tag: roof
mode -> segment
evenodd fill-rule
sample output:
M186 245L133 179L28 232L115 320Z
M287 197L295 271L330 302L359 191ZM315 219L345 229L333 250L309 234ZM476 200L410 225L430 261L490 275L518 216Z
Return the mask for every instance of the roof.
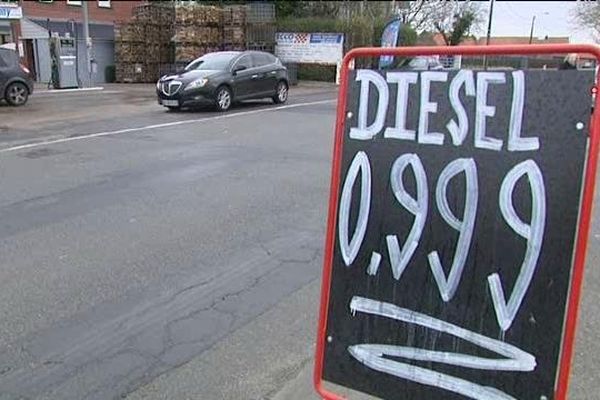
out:
M531 39L527 36L497 36L495 37L490 37L489 45L500 45L523 44L529 44ZM568 44L570 41L569 37L553 37L539 38L533 37L531 40L531 44ZM486 37L482 37L477 40L477 45L486 45Z
M493 45L529 44L530 39L529 36L491 36L489 44ZM446 44L441 33L425 33L420 35L419 39L419 43L425 45L430 45L445 46ZM566 44L570 42L569 36L559 36L558 37L532 38L531 44ZM461 43L461 45L485 45L487 40L486 37L475 38L471 37L466 37Z
M21 30L21 37L24 39L46 39L50 37L48 30L36 23L32 21L27 18L23 18L20 22Z

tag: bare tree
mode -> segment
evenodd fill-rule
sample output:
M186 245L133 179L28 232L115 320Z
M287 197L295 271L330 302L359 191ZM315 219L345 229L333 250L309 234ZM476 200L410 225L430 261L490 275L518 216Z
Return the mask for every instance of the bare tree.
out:
M459 1L419 0L415 1L401 2L400 15L404 23L409 25L414 29L419 32L427 31L440 33L447 45L457 45L468 35L473 33L479 29L485 20L483 11L480 3L472 1Z
M400 5L399 14L403 23L409 25L418 32L428 29L431 25L433 17L436 13L436 9L439 7L446 7L445 2L435 1L420 0L418 1L405 1Z
M582 27L590 29L596 41L600 43L600 3L595 1L591 2L586 1L584 2L579 2L573 10L572 15L574 22L578 23Z
M435 31L439 32L447 45L458 45L466 37L478 29L484 21L481 3L470 1L459 2L457 1L445 2L444 6L436 8L435 12L433 13L431 23Z

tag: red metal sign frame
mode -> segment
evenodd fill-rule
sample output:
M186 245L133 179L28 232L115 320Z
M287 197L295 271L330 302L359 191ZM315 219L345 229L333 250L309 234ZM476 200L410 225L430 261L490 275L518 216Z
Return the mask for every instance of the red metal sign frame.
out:
M343 400L345 398L324 388L322 378L330 291L335 233L335 223L338 210L338 196L340 183L341 159L346 116L348 84L348 75L351 62L360 57L378 57L383 55L406 56L451 55L520 55L577 53L593 55L600 65L600 46L583 44L544 44L540 45L511 45L423 47L373 48L356 48L347 53L342 62L340 85L337 106L330 193L322 281L320 310L317 337L314 374L313 378L316 391L326 400ZM584 185L577 233L573 268L570 283L558 376L558 383L555 389L555 400L566 400L571 366L584 271L586 251L589 234L600 143L600 98L596 95L594 107L595 112L592 116L590 126L590 138L584 176ZM598 87L597 80L594 87Z

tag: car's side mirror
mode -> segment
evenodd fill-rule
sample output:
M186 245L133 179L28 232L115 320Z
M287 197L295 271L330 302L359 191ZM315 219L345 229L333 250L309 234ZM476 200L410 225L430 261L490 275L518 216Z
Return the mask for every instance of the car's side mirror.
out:
M248 68L247 67L242 65L238 66L236 66L233 70L233 75L235 75L239 72L244 70Z

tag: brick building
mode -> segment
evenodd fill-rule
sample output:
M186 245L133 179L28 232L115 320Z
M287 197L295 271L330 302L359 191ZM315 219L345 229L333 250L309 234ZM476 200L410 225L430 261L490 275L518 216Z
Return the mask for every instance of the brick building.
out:
M84 84L90 82L85 61L86 44L83 32L83 0L22 0L18 3L22 9L23 18L18 22L17 36L20 42L24 61L35 75L37 82L49 82L51 71L51 64L49 40L50 35L69 36L75 38L77 43L78 61L78 74L80 81ZM107 67L114 65L114 23L126 22L132 17L132 9L145 1L99 0L87 0L90 35L92 42L92 55L95 65L92 81L96 83L107 82Z

